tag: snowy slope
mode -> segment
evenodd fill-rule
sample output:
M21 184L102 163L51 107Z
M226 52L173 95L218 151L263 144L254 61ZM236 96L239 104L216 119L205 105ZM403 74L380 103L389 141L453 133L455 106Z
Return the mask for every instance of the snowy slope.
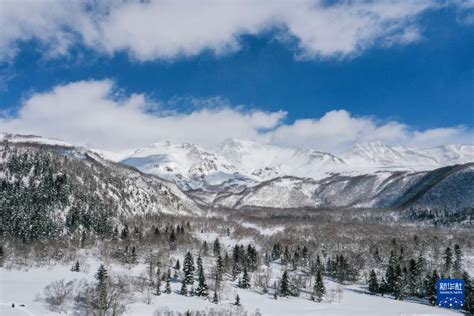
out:
M163 178L176 182L182 190L191 190L202 189L210 191L221 191L229 187L240 188L253 186L264 181L285 176L291 176L318 179L322 179L337 173L352 176L356 175L373 174L378 171L426 171L449 165L462 164L474 161L474 146L466 145L451 145L425 149L408 148L400 146L392 147L380 142L373 142L356 144L348 151L338 156L313 149L293 148L261 144L247 140L229 139L216 148L209 150L205 150L193 144L174 144L166 141L153 144L148 147L137 149L131 154L122 159L123 163L136 167L144 172L157 175ZM217 188L222 184L225 188Z
M133 153L122 159L122 163L135 167L146 173L153 174L177 183L182 188L188 190L202 188L231 181L229 182L251 181L244 176L238 173L237 169L224 158L220 156L205 150L195 145L186 143L182 144L174 144L167 141L156 143L144 148L137 149Z
M334 169L345 165L344 161L334 155L311 149L289 148L271 145L265 145L249 141L231 139L224 142L217 152L235 165L241 171L258 176L265 180L281 176L288 175L304 177L312 177L319 178L325 173Z
M269 207L274 208L325 207L375 207L379 208L394 207L420 207L430 209L446 209L455 210L474 207L474 163L450 167L446 167L425 172L395 172L385 171L372 174L355 176L335 175L319 180L286 176L270 180L238 193L220 193L214 198L213 205L234 208Z
M269 294L262 294L252 290L240 289L233 284L227 284L221 301L218 305L197 296L191 297L185 297L179 294L180 282L171 281L172 294L151 295L149 304L145 303L146 299L144 294L138 294L128 302L126 311L124 315L137 316L154 315L167 310L174 315L185 314L187 310L203 311L220 311L224 315L234 316L241 315L255 315L257 310L264 316L284 316L293 315L312 316L335 315L344 316L349 315L382 316L419 315L446 316L451 315L464 315L461 311L451 310L427 305L412 301L401 301L386 297L366 294L364 287L357 285L349 285L341 287L329 280L324 280L328 293L336 293L339 289L341 294L335 295L331 302L329 297L320 303L313 302L307 297L296 297L275 299ZM70 272L70 266L60 265L48 268L34 267L27 270L8 270L0 267L0 315L65 315L66 311L60 312L49 309L44 297L43 289L53 281L65 280L66 282L73 281L77 283L94 280L93 275L98 268L99 262L89 259L87 263L88 271L76 272ZM146 264L140 264L130 270L117 265L108 265L109 273L119 275L124 274L138 279L147 268ZM240 296L243 308L248 313L238 312L233 304L236 294ZM66 310L71 314L75 311L73 302L68 302L63 308L70 307ZM16 304L15 309L10 308L12 303ZM21 308L20 303L26 306Z
M135 215L149 213L196 214L201 212L199 207L173 183L151 175L146 175L133 168L104 159L96 153L80 148L69 146L65 146L55 143L46 145L44 139L40 142L0 142L0 178L9 181L20 176L17 171L11 169L9 163L14 156L24 157L34 165L42 163L38 160L49 156L51 172L59 173L66 175L73 193L77 191L93 196L98 196L100 200L106 202L117 215ZM24 182L30 181L25 178ZM67 212L67 208L62 211Z

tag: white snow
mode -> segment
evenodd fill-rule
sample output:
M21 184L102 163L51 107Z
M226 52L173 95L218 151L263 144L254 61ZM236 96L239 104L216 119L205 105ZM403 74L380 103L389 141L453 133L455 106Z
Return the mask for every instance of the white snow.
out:
M147 294L134 298L133 302L127 305L126 315L151 315L158 310L167 310L185 312L186 310L235 309L232 304L237 293L240 297L243 308L251 314L258 310L264 315L280 316L297 315L412 315L420 314L427 315L463 315L458 311L443 309L409 301L402 301L365 294L364 289L358 286L344 286L341 292L337 293L338 284L325 280L327 293L323 302L317 303L308 299L308 295L304 292L300 298L281 298L274 300L271 294L261 294L253 290L244 290L237 288L233 282L226 282L226 289L222 297L222 302L217 305L198 297L184 297L176 293L180 287L180 282L172 282L173 293L169 295L164 293L159 296L149 295L150 304L147 303ZM60 315L50 310L42 297L44 287L54 281L63 279L67 281L83 279L92 280L99 262L91 261L87 272L71 272L69 266L55 266L51 268L31 268L27 270L7 270L0 267L0 315ZM140 264L129 270L119 266L108 265L109 275L116 273L125 273L132 276L140 276L147 268L145 264ZM10 308L13 301L17 307ZM25 307L18 306L25 303Z

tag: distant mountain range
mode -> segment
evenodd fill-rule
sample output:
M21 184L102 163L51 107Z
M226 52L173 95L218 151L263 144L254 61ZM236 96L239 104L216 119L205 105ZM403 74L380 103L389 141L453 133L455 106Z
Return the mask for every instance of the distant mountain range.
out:
M120 161L124 163L136 167L144 172L154 174L177 183L184 190L193 190L200 189L214 191L219 187L230 188L250 187L269 180L281 177L288 176L303 178L322 179L336 174L350 176L370 174L380 171L425 171L451 165L474 162L474 145L450 145L424 149L407 148L400 146L392 147L380 142L363 143L354 145L349 151L338 156L333 154L311 149L291 148L259 144L254 142L234 139L230 139L211 151L206 150L192 144L175 144L168 142L159 142L144 148L138 149Z
M190 143L178 144L165 141L134 150L114 162L105 159L95 151L85 148L78 148L62 141L32 136L1 134L0 139L4 156L13 147L29 152L44 151L51 155L66 156L76 160L83 171L76 177L80 178L91 168L86 180L96 179L94 184L88 184L89 189L99 190L103 200L112 201L122 214L153 212L179 214L197 214L208 208L231 208L235 209L268 208L318 208L343 207L433 209L447 211L467 210L470 215L474 209L474 145L451 145L422 149L389 146L380 142L356 144L348 151L339 155L308 149L289 148L271 145L266 145L244 140L230 139L212 150L206 150ZM110 188L111 178L116 185L109 193L105 188Z

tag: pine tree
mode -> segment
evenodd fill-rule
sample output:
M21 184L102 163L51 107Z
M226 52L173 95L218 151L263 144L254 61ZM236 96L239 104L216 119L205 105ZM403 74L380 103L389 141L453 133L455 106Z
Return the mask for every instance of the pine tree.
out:
M250 281L250 277L247 270L247 267L244 267L243 276L239 286L240 288L247 289L251 287Z
M213 254L215 257L219 256L221 252L221 248L220 243L218 238L216 238L213 244Z
M179 258L176 262L174 269L179 271L181 268Z
M461 277L462 275L462 258L463 256L462 251L459 245L457 243L454 247L454 256L455 258L453 266L453 272L455 277Z
M249 244L247 248L247 264L246 264L249 271L255 271L257 268L258 254L256 248Z
M182 286L180 292L181 295L187 296L188 293L187 288L187 284L186 279L183 279L182 282Z
M72 272L80 272L80 266L79 261L76 261L76 262L71 269Z
M280 244L276 243L278 244L274 244L272 250L271 254L271 258L274 262L275 261L279 259L280 259L281 253L281 248Z
M472 314L474 314L474 290L473 286L472 281L469 275L465 270L462 275L462 279L464 280L465 288L465 300L464 309Z
M239 306L241 305L240 298L238 294L236 297L236 299L234 305Z
M451 271L453 260L453 255L452 251L450 247L447 247L444 254L444 269L445 273L449 275Z
M315 281L313 289L313 297L319 302L321 302L323 297L326 292L320 269L317 272Z
M218 296L217 293L217 289L214 293L212 301L213 303L218 304L219 302Z
M393 292L395 299L399 300L403 300L403 288L404 286L402 270L399 264L397 264L395 270L395 277L393 287Z
M106 268L101 264L96 274L95 275L97 282L96 291L97 289L97 305L99 309L99 315L105 315L108 306L107 305L108 285L107 287L108 279L108 274Z
M409 263L408 273L407 280L407 285L409 292L410 295L413 296L417 293L418 281L418 271L417 262L413 259L411 259Z
M195 272L194 260L192 254L188 251L185 256L183 264L184 279L188 285L192 285L194 282L194 270Z
M396 278L396 274L395 270L396 266L396 260L395 255L393 251L391 251L389 262L385 275L385 277L387 284L387 292L393 292L395 284Z
M424 289L423 288L423 283L420 277L426 274L427 267L427 263L422 253L420 253L420 254L417 261L417 292L416 294L421 297L423 296Z
M224 265L223 260L221 255L218 255L216 262L216 282L218 282L222 281L222 279L224 271Z
M382 297L387 293L388 293L388 284L385 279L385 278L382 277L381 281L380 282L379 289L379 293L380 293Z
M161 273L159 268L158 267L156 274L156 294L157 296L161 295Z
M232 274L233 280L235 280L242 270L242 264L241 264L243 260L242 260L243 255L239 246L240 245L235 245L233 251L233 259Z
M195 294L198 296L206 297L209 295L208 290L208 289L204 273L204 269L203 269L201 257L199 257L198 260L198 286L195 291Z
M370 293L374 294L379 293L380 290L375 271L372 269L369 275L368 285L368 289Z
M434 270L433 271L432 275L427 277L426 287L426 291L427 297L428 297L430 302L433 306L436 305L436 299L437 293L436 284L439 279L438 271Z
M214 299L216 299L218 303L218 300L217 293L220 289L221 282L223 277L223 273L224 269L223 262L221 255L219 253L217 260L216 260L215 279L215 291L213 301L214 303Z
M289 251L288 246L285 246L285 250L284 251L282 263L285 265L286 265L290 262L291 258L291 255Z
M172 290L171 292L170 280L171 282L171 271L169 268L166 276L166 280L165 293L167 294L171 294Z
M280 284L280 288L279 292L280 296L287 297L291 295L290 283L289 281L288 272L285 270L282 276L281 282Z

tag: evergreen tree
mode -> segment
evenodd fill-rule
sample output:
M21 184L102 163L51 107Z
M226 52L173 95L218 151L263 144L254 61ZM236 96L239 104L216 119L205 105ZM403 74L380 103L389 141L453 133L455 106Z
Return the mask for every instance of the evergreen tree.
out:
M206 297L209 295L208 290L208 289L204 273L204 270L202 264L202 260L199 260L202 257L199 257L198 260L198 286L195 291L195 294L198 296Z
M462 258L463 256L462 251L459 245L457 243L454 247L454 257L453 272L455 277L461 277L462 275Z
M156 294L157 296L161 295L161 273L159 268L158 267L156 274Z
M465 270L462 275L462 279L464 280L465 288L465 300L464 309L472 314L474 314L474 290L473 286L472 281L469 275Z
M220 243L218 238L216 238L213 244L213 254L215 257L219 256L221 252L221 248Z
M298 245L294 253L292 258L291 259L291 263L294 271L295 270L298 268L300 262L301 256L300 250L301 251L299 246Z
M375 271L372 269L369 275L368 285L368 289L370 293L375 294L375 293L379 293L380 290Z
M312 294L315 300L316 300L319 302L321 302L323 297L326 292L326 291L320 270L318 270L316 276L314 285L313 290L313 294Z
M180 292L181 295L187 296L188 293L187 288L187 283L185 277L182 281L182 286Z
M99 315L105 315L105 313L108 308L107 304L108 286L108 274L106 268L101 264L95 276L97 283L96 289L97 293L97 306L99 310Z
M71 269L72 272L80 272L80 266L79 261L76 261L76 262Z
M275 261L279 259L280 259L281 253L281 248L280 244L276 243L278 244L274 244L272 250L271 254L271 258L274 262Z
M257 267L258 256L256 248L249 244L247 248L247 263L246 265L249 271L254 271L258 268Z
M223 274L224 270L224 265L223 260L221 255L219 254L216 261L216 283L222 281Z
M234 305L239 306L241 305L240 298L238 294L236 297L236 299Z
M418 271L417 262L413 259L411 259L409 263L408 273L407 280L407 286L409 291L409 295L413 296L417 293L418 281L418 277L419 273Z
M388 266L385 274L385 278L387 283L387 292L393 292L395 284L396 278L396 270L395 272L397 262L393 251L391 251Z
M282 261L283 264L286 265L290 262L291 258L291 255L289 251L288 246L285 246L285 248Z
M444 254L444 270L447 275L449 275L451 271L453 260L453 255L452 251L450 247L447 247Z
M250 281L250 277L247 270L247 267L244 267L242 280L241 281L239 287L245 289L247 289L251 287Z
M388 294L388 284L385 279L385 278L382 277L382 278L380 282L379 288L379 292L383 297L387 292Z
M218 304L219 302L218 296L217 293L217 289L214 293L212 301L213 303Z
M421 297L423 296L424 289L423 287L423 283L420 277L426 274L427 267L427 263L422 253L420 253L420 254L417 261L417 295Z
M392 291L396 300L403 300L403 295L404 281L403 277L402 270L399 264L397 264L395 270L395 277Z
M285 270L282 276L281 282L280 284L280 288L279 292L280 296L287 297L291 295L290 280L289 282L288 272Z
M171 292L170 280L171 282L171 271L169 268L166 276L166 280L165 293L167 294L171 294L172 290Z
M185 256L183 264L184 279L185 281L188 285L192 285L194 282L194 270L195 272L194 260L192 254L188 251Z
M430 277L429 275L427 278L427 281L425 285L426 289L426 295L429 299L430 302L433 306L436 305L436 296L437 294L436 283L439 279L438 271L434 270Z
M181 268L179 258L176 262L174 269L179 271Z
M232 275L234 281L241 272L243 267L242 264L245 260L244 259L244 254L240 246L239 245L235 245L233 251L233 256Z

